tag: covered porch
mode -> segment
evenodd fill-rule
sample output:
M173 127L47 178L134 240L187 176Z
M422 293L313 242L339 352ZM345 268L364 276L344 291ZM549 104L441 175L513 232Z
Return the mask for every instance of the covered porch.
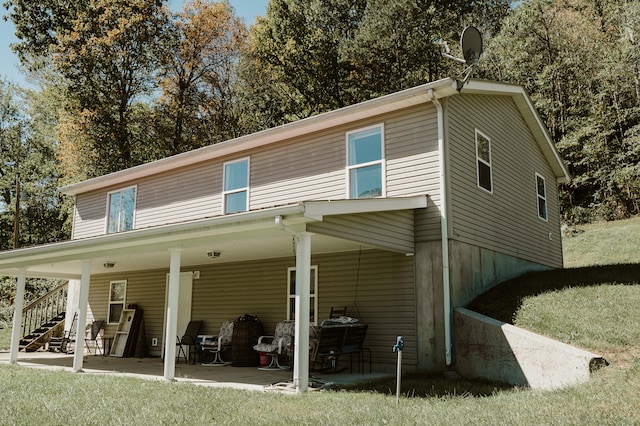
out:
M175 374L175 382L203 386L241 389L259 391L273 391L296 392L291 381L291 371L262 371L252 367L217 367L181 363L176 365ZM133 377L146 380L163 380L163 361L159 358L121 358L106 356L84 355L83 374L98 374L125 377ZM309 379L309 388L313 390L341 388L358 383L364 383L390 376L385 373L370 373L368 371L364 374L351 374L347 372L331 374L312 372ZM32 352L21 356L18 364L28 368L73 372L74 355L46 352ZM0 352L0 364L10 364L8 352Z
M174 362L176 347L173 343L181 332L178 328L180 280L183 274L199 275L199 269L214 271L224 265L235 265L235 273L245 265L253 265L247 276L258 280L268 264L279 263L273 260L292 258L295 269L295 310L295 335L293 371L285 372L298 392L305 392L309 386L309 344L310 308L311 258L326 256L342 257L342 253L357 253L363 250L372 250L399 255L403 259L414 254L414 210L426 208L426 196L401 198L302 202L296 204L177 224L131 231L16 250L0 253L0 274L17 277L16 305L21 307L26 277L64 278L77 281L80 291L73 304L78 315L77 325L78 335L82 337L91 312L89 300L91 288L113 276L155 276L155 287L140 292L157 301L150 313L156 316L151 321L163 331L150 333L159 337L167 362L162 362L162 378L175 381L179 368ZM13 364L31 355L17 355L21 315L19 307L15 314L11 349L8 361ZM225 289L224 297L243 299L251 295L250 285L238 280L234 286ZM286 309L273 309L252 313L263 314L269 326L264 334L271 334L270 329L277 321L285 319ZM77 343L72 365L73 371L84 371L87 359L83 354L83 344ZM215 285L221 279L217 276L208 281L209 306L222 297L222 290ZM359 265L348 272L352 280L359 281ZM391 330L388 343L391 348L395 330ZM377 314L373 307L369 319ZM195 311L190 317L198 319ZM415 323L415 316L408 321Z

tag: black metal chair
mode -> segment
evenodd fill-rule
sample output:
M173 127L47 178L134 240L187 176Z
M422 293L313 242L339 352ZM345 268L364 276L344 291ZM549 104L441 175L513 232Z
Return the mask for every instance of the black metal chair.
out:
M177 362L179 363L180 358L182 355L185 359L185 363L187 363L191 356L191 349L193 346L193 362L195 365L195 359L197 352L197 337L203 322L204 321L198 320L193 320L188 323L185 332L182 337L177 336L177 341L178 351ZM187 347L187 352L185 352L185 347Z
M347 307L341 308L337 308L331 307L331 309L329 317L330 319L342 317L340 316L347 316Z
M101 349L98 341L100 337L100 332L104 327L105 320L97 320L92 323L90 327L87 331L85 339L85 345L89 353L91 353L91 344L92 342L95 349L95 356L99 352L104 356L104 349Z

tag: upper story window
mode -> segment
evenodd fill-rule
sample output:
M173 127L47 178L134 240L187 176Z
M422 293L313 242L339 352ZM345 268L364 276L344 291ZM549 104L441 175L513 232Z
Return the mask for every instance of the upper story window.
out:
M384 170L384 129L382 124L371 127L347 133L347 166L349 193L349 198L368 198L384 196L384 186L383 182Z
M134 228L135 209L136 199L136 185L116 191L113 191L108 194L107 233L113 233L130 230Z
M224 164L223 182L223 206L225 214L229 214L248 210L249 174L249 158L228 162Z
M546 188L545 179L540 175L536 172L536 183L537 197L538 217L546 221L547 219L547 211Z
M476 129L475 135L476 143L476 153L477 175L477 183L479 187L491 193L492 193L492 174L491 151L491 143L489 137L488 137Z

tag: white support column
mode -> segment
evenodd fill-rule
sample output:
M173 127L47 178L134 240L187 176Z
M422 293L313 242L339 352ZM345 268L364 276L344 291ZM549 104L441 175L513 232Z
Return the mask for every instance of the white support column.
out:
M296 242L296 271L295 324L294 365L293 380L297 393L305 392L308 390L309 376L309 326L310 308L309 304L310 292L311 245L311 234L304 232L296 234L295 238Z
M91 273L91 260L82 260L82 272L80 284L80 292L78 300L77 315L77 321L76 338L74 350L73 372L82 372L83 367L84 345L88 301Z
M12 331L12 335L10 351L10 364L17 364L18 354L22 328L22 320L25 288L26 284L26 268L19 268L16 287L16 295L14 301L14 313Z
M168 296L167 298L166 329L166 334L164 338L165 353L164 356L164 379L168 381L173 381L175 377L176 338L177 332L178 305L181 261L181 249L171 249Z

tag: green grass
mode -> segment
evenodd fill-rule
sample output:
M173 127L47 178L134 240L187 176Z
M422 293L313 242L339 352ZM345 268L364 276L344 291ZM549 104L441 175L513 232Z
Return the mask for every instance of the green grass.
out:
M0 365L0 424L34 425L57 424L242 424L261 425L302 424L398 425L413 424L497 425L510 424L563 425L623 425L640 424L640 263L629 263L629 247L621 238L637 230L638 218L628 222L589 227L572 238L565 251L565 259L574 269L529 274L501 285L474 302L471 308L604 355L611 365L594 373L592 379L583 384L560 390L544 392L439 376L412 375L404 378L400 403L396 405L394 381L381 381L349 390L312 392L299 396L211 388L125 378L64 373ZM585 255L582 244L572 245L577 237L589 242L592 233L600 235L595 239L608 248L602 250L591 247L594 257ZM600 262L606 254L608 266Z
M11 327L7 327L5 328L1 328L0 331L0 350L7 349L7 351L10 347L11 339Z
M587 266L632 263L640 263L640 252L638 248L640 239L640 216L631 219L612 222L605 222L573 227L570 233L566 233L563 242L564 266L568 268Z

